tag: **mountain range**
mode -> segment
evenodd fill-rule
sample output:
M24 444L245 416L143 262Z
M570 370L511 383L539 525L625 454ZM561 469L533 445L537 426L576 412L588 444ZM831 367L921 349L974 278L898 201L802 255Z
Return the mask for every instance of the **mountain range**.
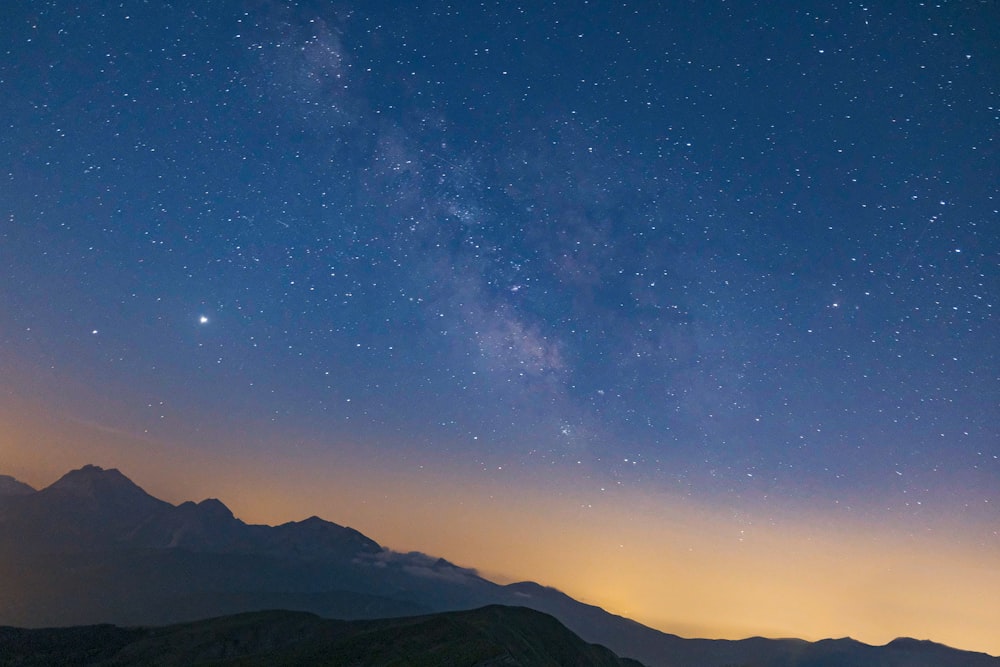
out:
M478 610L478 620L451 620L444 624L490 622L494 636L497 627L540 624L550 615L583 640L578 647L597 644L653 667L723 666L790 667L865 665L880 667L1000 667L1000 658L911 639L897 639L884 646L871 646L848 638L813 642L791 639L704 640L679 638L577 601L556 590L529 581L502 586L438 557L389 550L357 531L316 517L275 526L245 524L217 499L174 505L152 497L117 470L88 466L72 471L40 491L7 476L0 476L0 625L39 628L109 624L88 631L117 636L121 647L176 632L209 632L197 624L179 631L179 623L213 623L218 627L293 623L304 640L299 650L309 650L321 618L354 621L421 617L432 625L408 625L406 631L418 636L417 628L437 627L443 612ZM0 631L0 664L42 664L3 662L5 649L47 637L58 643L61 630L19 630L9 627ZM530 647L505 645L503 651L542 651L539 638L531 638ZM606 664L598 662L529 662L493 662L492 664ZM554 629L544 635L558 646L568 641ZM385 636L397 636L403 631L382 620ZM524 608L542 612L500 610L496 605ZM277 609L288 612L259 615L245 613ZM376 632L375 647L386 645Z

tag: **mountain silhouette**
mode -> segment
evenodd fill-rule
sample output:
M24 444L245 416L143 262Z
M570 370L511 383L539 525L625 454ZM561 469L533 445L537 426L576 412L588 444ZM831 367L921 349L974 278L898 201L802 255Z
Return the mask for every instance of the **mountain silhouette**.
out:
M654 667L753 665L760 667L832 667L836 665L1000 667L1000 658L952 649L938 644L900 638L880 648L847 639L814 642L755 638L737 641L688 639L664 633L577 601L559 591L529 581L502 586L438 557L387 550L358 531L315 517L276 526L251 525L240 520L218 499L171 504L150 496L117 470L89 466L69 472L49 487L36 491L8 477L1 487L15 492L0 493L0 624L33 628L102 624L155 626L276 608L353 621L476 609L489 605L524 607L551 615L584 640Z
M8 475L0 475L0 496L21 495L30 494L35 492L34 488Z
M496 665L531 667L574 665L582 667L641 667L640 663L620 658L604 647L588 644L552 617L526 608L491 606L480 609L407 618L370 621L327 620L305 612L272 611L254 612L158 628L123 628L112 626L95 626L60 629L31 630L0 628L0 663L30 667L58 664L79 664L80 656L87 656L85 664L93 666L200 665L231 665L271 667L282 665L466 665L470 667Z

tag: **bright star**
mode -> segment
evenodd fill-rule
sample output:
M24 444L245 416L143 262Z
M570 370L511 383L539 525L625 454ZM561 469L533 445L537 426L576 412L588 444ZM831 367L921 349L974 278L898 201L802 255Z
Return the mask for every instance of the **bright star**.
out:
M199 323L205 325L203 324L207 324L209 320L207 316L203 315L199 317Z

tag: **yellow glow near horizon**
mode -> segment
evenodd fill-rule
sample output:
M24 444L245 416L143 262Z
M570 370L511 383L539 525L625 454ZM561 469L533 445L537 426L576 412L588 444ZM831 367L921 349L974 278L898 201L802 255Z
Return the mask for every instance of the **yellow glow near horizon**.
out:
M247 456L234 447L205 450L144 440L121 430L17 407L0 411L0 452L5 472L41 488L68 470L87 463L118 468L146 490L170 502L218 497L246 522L272 524L316 515L357 529L391 549L420 550L507 581L530 579L662 630L686 636L724 638L796 636L810 640L847 635L875 645L906 635L1000 656L1000 557L966 529L942 522L938 530L912 536L903 528L815 512L778 517L755 516L753 509L741 508L740 514L665 494L617 491L588 506L565 481L420 468L409 463L366 460L363 447L349 448L336 455L315 450L274 462L261 454Z

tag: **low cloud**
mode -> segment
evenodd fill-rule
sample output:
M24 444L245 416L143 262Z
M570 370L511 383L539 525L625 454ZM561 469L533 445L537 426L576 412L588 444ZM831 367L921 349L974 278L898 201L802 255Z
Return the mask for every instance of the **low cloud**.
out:
M462 584L470 583L481 578L475 569L459 567L441 558L435 558L419 552L403 553L386 549L374 554L362 554L357 558L356 562L378 568L392 568L401 570L409 574L425 578Z

